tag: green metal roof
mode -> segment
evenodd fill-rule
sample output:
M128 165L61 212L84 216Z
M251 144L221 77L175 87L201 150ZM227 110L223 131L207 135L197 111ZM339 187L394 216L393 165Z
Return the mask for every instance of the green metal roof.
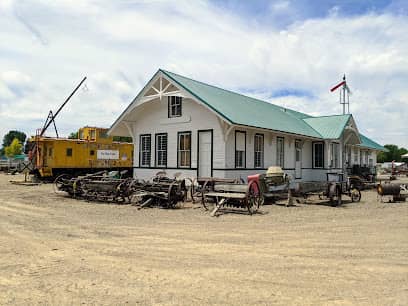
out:
M213 86L167 71L161 70L164 74L221 116L233 124L243 125L274 130L289 133L303 135L318 138L322 138L320 134L299 117L308 117L308 115L297 112L263 101Z
M296 111L278 106L268 102L246 96L182 76L165 70L160 69L152 78L153 79L160 71L162 73L208 107L232 124L261 128L322 139L336 139L340 138L347 124L353 115L339 115L315 117ZM365 136L360 134L360 138L362 142L359 146L378 150L385 150L385 148ZM130 107L130 104L128 107L112 126L111 129L113 128Z
M318 117L311 117L303 119L303 120L319 133L323 138L328 139L337 139L341 137L343 131L351 117L350 113L345 115L324 116Z
M344 115L323 116L315 117L299 112L278 106L268 102L246 96L198 81L167 71L160 69L160 71L195 97L221 116L233 124L249 126L268 129L307 136L326 139L339 139L343 132L352 115L348 114ZM361 142L360 146L377 150L385 150L385 148L367 137L360 134Z
M360 138L362 143L359 146L363 147L377 150L382 151L387 151L387 149L382 146L374 141L365 136L361 134L360 133Z

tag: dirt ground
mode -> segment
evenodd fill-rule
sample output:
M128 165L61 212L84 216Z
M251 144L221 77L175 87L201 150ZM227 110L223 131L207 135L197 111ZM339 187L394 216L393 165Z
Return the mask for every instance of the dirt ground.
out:
M408 305L408 203L378 203L375 191L364 191L361 203L347 203L337 208L321 204L298 204L294 207L275 205L263 206L261 214L251 216L237 213L227 213L212 219L208 212L199 207L168 210L158 208L138 210L133 206L85 202L56 195L50 184L30 187L10 184L9 180L21 180L23 177L0 174L0 305L209 305Z

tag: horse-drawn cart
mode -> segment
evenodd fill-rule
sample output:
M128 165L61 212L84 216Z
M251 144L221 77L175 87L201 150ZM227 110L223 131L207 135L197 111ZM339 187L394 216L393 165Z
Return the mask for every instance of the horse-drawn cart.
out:
M294 189L293 194L294 196L306 198L312 195L318 195L320 199L328 199L333 206L338 206L342 204L342 196L345 195L351 198L351 202L359 202L361 198L361 193L360 189L353 185L353 183L349 180L344 180L343 173L327 173L327 181L325 182L316 181L302 182L297 183L297 187Z
M252 181L247 184L241 183L214 183L212 191L203 191L203 205L206 210L208 210L211 203L215 205L210 215L215 216L220 208L223 207L243 208L248 210L249 214L252 214L258 211L263 202L263 197L261 189L256 181Z

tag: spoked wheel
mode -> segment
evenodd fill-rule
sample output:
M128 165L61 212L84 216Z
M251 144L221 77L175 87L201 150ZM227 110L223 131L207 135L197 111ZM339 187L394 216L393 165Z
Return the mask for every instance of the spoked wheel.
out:
M340 189L341 188L337 188L337 206L340 206L342 203L342 193Z
M177 193L177 186L176 182L174 182L170 184L168 191L167 208L173 208L177 203L178 202L176 197Z
M263 202L263 196L260 190L258 183L255 181L251 181L248 185L246 195L247 208L250 214L256 213Z
M55 180L54 179L53 189L56 194L61 194L66 192L60 189L64 186L64 182L67 180L71 179L71 176L68 174L62 174L58 176L57 176Z
M333 207L336 207L341 205L342 203L342 197L341 188L337 186L335 186L335 198L331 197L331 202Z
M354 187L351 191L351 194L350 194L352 202L359 202L361 199L361 193L359 189L355 188Z
M211 205L213 204L213 199L209 199L211 198L205 196L205 195L207 192L207 186L209 182L210 181L206 181L202 187L201 194L201 202L205 210L209 210Z

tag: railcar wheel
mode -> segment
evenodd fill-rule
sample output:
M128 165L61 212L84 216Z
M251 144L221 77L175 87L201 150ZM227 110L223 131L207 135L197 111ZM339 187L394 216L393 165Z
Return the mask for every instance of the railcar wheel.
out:
M261 205L262 205L262 200L263 196L259 187L258 183L255 181L251 181L248 185L246 195L246 201L248 212L251 214L256 213Z
M354 187L351 191L351 198L352 202L359 202L361 199L361 193L359 189L355 188Z

